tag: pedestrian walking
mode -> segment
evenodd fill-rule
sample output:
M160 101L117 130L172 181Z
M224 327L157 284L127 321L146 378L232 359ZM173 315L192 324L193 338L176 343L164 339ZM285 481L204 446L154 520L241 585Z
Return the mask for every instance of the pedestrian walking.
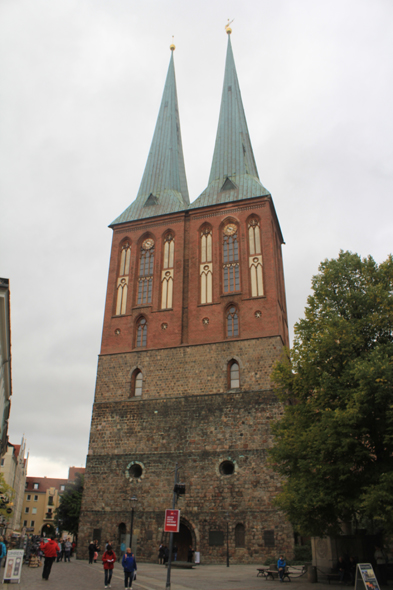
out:
M57 553L57 559L56 561L58 562L62 560L63 545L61 541L61 540L58 541L59 551Z
M111 545L108 543L107 548L102 557L104 567L105 579L105 588L111 588L111 584L110 584L116 559L116 556L112 549Z
M163 544L160 544L159 549L158 555L159 563L159 564L163 564L164 556L164 548Z
M64 543L64 562L66 562L68 558L68 562L70 562L70 558L72 547L72 545L70 539L69 537Z
M97 548L94 542L95 541L91 541L88 548L89 558L89 564L92 564L94 559L94 555L97 551Z
M136 576L136 572L137 568L136 561L134 555L129 547L128 547L125 554L123 556L122 560L122 564L124 571L124 578L125 590L132 590L132 583Z
M57 543L52 535L46 543L45 543L43 539L40 545L40 549L44 554L45 558L43 571L42 578L48 580L54 560L56 559L57 553L60 549Z
M192 562L193 558L194 551L192 547L192 545L189 545L188 553L188 557L187 561L190 562Z

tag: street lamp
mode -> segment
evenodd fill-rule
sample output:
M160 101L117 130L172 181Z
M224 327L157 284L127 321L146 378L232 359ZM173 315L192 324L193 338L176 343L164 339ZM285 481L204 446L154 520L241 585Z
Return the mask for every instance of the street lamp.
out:
M137 497L135 495L131 497L132 508L131 509L131 515L130 534L130 547L132 551L132 541L133 531L134 513L134 503L138 502L137 501Z

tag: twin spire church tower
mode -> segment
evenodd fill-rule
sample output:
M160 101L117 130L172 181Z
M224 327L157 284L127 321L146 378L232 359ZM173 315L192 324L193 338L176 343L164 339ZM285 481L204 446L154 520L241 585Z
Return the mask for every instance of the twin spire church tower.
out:
M172 48L172 54L155 131L142 181L136 199L111 225L113 233L101 351L99 358L79 536L81 554L92 539L110 540L117 552L130 533L130 516L133 509L133 546L140 560L156 561L159 543L170 544L164 533L164 510L171 507L175 464L179 464L180 480L186 484L186 493L177 501L181 514L180 532L175 536L179 559L186 559L189 545L199 552L204 563L225 562L227 534L231 561L245 563L277 557L278 551L290 555L294 544L291 528L272 503L280 481L267 466L267 449L272 443L269 424L283 411L271 388L270 373L288 339L287 319L281 247L283 239L271 196L259 180L241 98L229 34L220 116L208 187L190 204L183 157Z

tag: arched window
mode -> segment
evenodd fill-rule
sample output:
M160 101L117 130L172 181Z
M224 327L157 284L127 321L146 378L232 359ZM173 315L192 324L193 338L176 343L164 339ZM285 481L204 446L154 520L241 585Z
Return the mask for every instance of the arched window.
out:
M131 247L128 241L125 241L121 247L119 269L117 281L116 291L116 315L124 315L126 312L126 308L128 288L128 284L130 263Z
M237 227L234 223L229 223L224 227L223 234L223 277L224 293L227 293L240 290L240 276L239 255L239 251Z
M164 252L162 274L161 272L162 278L161 277L162 290L161 309L172 309L173 299L174 264L174 237L169 233L164 240Z
M201 294L200 299L202 304L208 303L212 303L212 276L213 272L212 255L212 232L210 228L205 227L201 232L200 245L201 252L200 259L200 276Z
M137 327L137 347L144 347L146 346L147 338L147 324L146 320L143 316L138 322Z
M249 252L249 265L251 289L251 297L263 296L263 280L262 265L261 242L259 221L253 217L248 224Z
M140 396L142 395L143 383L143 376L142 372L138 369L136 369L133 374L132 376L131 385L131 396Z
M236 361L232 360L228 365L228 388L231 389L235 389L240 387L240 372L239 365Z
M154 266L154 240L150 238L144 240L141 247L139 272L138 287L138 305L151 303L152 297L153 274Z
M245 546L245 528L243 524L239 523L238 523L235 528L235 547L242 548L246 547Z
M235 306L231 306L227 311L227 337L231 337L238 336L239 334L239 327L238 314L237 310Z

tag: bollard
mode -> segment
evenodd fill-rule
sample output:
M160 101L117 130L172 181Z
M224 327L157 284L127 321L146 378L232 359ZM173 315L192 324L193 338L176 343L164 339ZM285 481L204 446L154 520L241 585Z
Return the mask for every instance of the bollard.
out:
M307 578L309 583L317 583L318 580L317 575L317 570L316 566L309 565L307 571Z

